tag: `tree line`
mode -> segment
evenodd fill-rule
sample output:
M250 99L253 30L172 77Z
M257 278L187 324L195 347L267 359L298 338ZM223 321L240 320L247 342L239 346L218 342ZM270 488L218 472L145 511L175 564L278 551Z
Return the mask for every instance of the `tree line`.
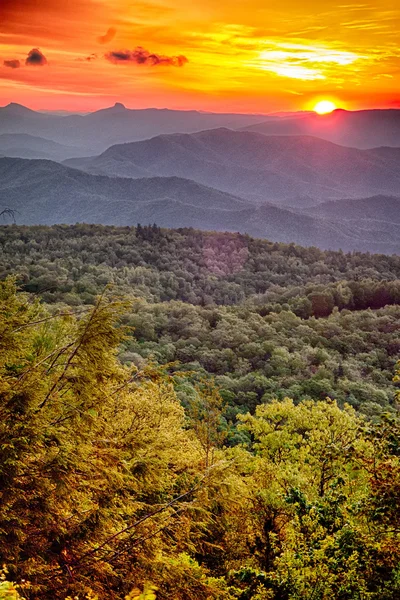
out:
M81 224L74 226L57 225L52 227L39 226L29 227L12 225L0 227L0 277L16 273L20 286L26 291L38 294L47 303L65 302L70 305L91 304L107 283L112 283L119 292L142 297L151 302L178 300L199 306L218 305L236 305L248 300L259 306L260 311L273 312L286 305L301 318L328 316L334 308L356 310L371 308L375 309L399 302L400 257L394 256L336 252L259 240L243 234L203 232L190 229L168 230L155 226L117 227Z

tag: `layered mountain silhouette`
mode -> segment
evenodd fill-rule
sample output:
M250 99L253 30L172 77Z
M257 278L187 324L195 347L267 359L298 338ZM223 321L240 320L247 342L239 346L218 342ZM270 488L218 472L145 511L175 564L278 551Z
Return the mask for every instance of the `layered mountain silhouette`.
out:
M356 221L359 223L372 220L393 223L397 224L400 223L400 201L398 197L376 196L372 197L359 199L346 199L322 203L305 211L309 214L325 218L340 219L344 217L349 221Z
M207 230L236 231L283 242L293 242L307 246L314 245L325 248L382 252L400 252L400 229L390 217L400 205L400 199L387 198L384 205L375 199L341 201L347 205L341 210L341 202L326 203L314 208L288 210L269 204L258 206L241 198L203 185L190 180L177 177L151 177L138 179L111 177L89 174L48 160L27 160L15 158L1 158L0 163L0 213L4 207L15 211L16 221L21 224L46 224L83 222L122 225L132 225L138 223L154 223L166 227L194 227ZM369 207L368 218L361 223L347 222L344 217L352 211L366 211L365 205Z
M176 201L189 205L200 206L206 209L231 210L246 208L249 204L241 199L219 191L210 189L195 182L174 177L168 178L149 178L137 180L90 175L51 161L2 158L0 162L0 206L19 211L19 219L23 224L40 223L73 223L79 221L122 224L124 220L134 223L142 203Z
M144 141L112 146L99 156L85 159L67 160L67 165L95 174L128 177L177 176L192 179L198 182L245 198L258 203L268 202L298 205L315 204L325 199L362 196L378 194L400 194L400 153L398 149L390 148L363 150L341 146L310 136L266 136L255 133L220 128L192 134L161 135Z
M10 134L0 134L0 155L11 157L30 158L40 158L61 161L75 156L80 153L79 147L68 146L40 137L22 133Z
M223 127L236 130L245 129L266 135L309 135L347 146L366 149L381 146L400 146L400 110L392 109L354 111L337 110L328 115L318 115L310 112L296 113L276 113L272 115L221 113L210 113L198 111L184 111L165 109L129 109L119 102L111 107L87 114L64 114L36 112L14 102L0 109L0 133L22 133L40 137L57 142L63 145L78 147L77 155L97 154L114 144L148 139L157 135L175 133L190 133Z
M235 129L256 123L268 117L260 115L224 114L163 109L127 109L123 104L117 103L114 106L84 115L78 114L61 115L33 111L19 104L12 103L0 109L0 133L22 133L45 138L61 144L78 148L77 155L87 155L101 152L113 144L149 138L162 133L192 132L224 126Z
M400 109L392 109L366 110L352 112L339 109L323 116L313 113L306 113L276 120L266 120L254 125L246 126L245 130L261 133L265 135L309 135L314 136L347 146L365 149L380 146L400 146Z
M223 114L155 109L131 110L118 103L112 107L89 114L59 114L38 112L12 103L0 109L0 158L0 188L0 213L5 209L14 210L17 222L25 224L45 224L82 222L127 225L156 222L160 226L236 231L274 240L337 249L400 253L400 110L386 110L350 112L341 110L322 116L311 113L260 115ZM11 217L7 211L2 217L6 223Z

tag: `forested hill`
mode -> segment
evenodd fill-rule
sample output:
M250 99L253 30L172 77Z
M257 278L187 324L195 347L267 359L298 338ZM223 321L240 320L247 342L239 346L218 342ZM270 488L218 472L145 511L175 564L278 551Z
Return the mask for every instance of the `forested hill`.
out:
M0 228L0 277L16 273L23 290L38 293L47 302L65 301L70 304L92 303L107 283L113 283L118 292L143 298L152 302L178 300L197 305L234 305L248 300L269 310L276 304L288 304L295 313L304 318L313 315L326 317L335 307L352 309L377 308L400 302L400 257L328 251L260 240L242 234L202 232L190 229L168 230L155 226L117 227L84 224L72 226L4 226Z
M168 230L153 226L131 228L84 225L20 227L0 227L0 532L0 599L31 600L312 600L393 600L400 596L399 557L400 424L398 419L400 368L400 256L331 252L259 240L240 234L205 233L190 229ZM17 291L14 279L25 292Z
M56 311L17 291L11 278L0 282L0 463L1 467L0 524L2 539L0 546L0 599L5 600L259 600L393 600L399 597L398 563L400 558L398 493L400 488L399 421L387 411L374 421L319 394L328 392L329 374L342 342L357 338L351 313L318 330L322 318L294 333L293 313L263 317L243 313L247 331L227 306L215 311L174 302L164 304L176 312L164 313L162 305L152 305L154 313L145 315L143 326L158 319L159 348L170 354L181 338L189 343L180 350L201 352L208 345L203 357L212 365L218 355L230 359L237 357L239 371L218 377L219 393L211 378L196 380L196 365L174 374L172 364L161 366L147 362L122 364L116 356L128 333L120 324L129 306L103 294L92 308ZM364 393L366 413L383 406L385 397L384 351L400 314L398 306L354 323L361 326L359 342L372 348L357 365L353 356L337 368L331 386L347 388L346 399L356 407L356 398ZM268 401L277 379L304 389L302 400ZM375 386L354 373L363 365L368 378L375 377ZM310 372L305 382L292 371ZM255 373L242 375L251 360ZM373 350L375 336L381 340L379 353ZM256 365L255 351L259 345L262 352ZM253 401L249 414L244 401ZM196 322L196 312L207 318ZM320 344L331 341L330 351ZM150 344L138 339L138 347ZM253 341L246 341L253 330Z

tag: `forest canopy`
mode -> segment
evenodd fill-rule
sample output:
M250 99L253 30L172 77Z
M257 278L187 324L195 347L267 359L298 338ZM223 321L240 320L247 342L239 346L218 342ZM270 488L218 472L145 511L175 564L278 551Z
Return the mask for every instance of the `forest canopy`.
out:
M79 225L71 227L1 227L0 269L0 529L1 599L158 600L361 600L391 600L400 594L399 544L400 442L396 365L400 355L399 257L330 252L257 240L244 235L203 233L192 230L161 230L156 226L125 228Z
M354 253L330 252L254 239L240 234L199 232L195 230L164 230L156 226L114 227L81 224L74 226L34 227L7 226L0 228L0 240L3 250L0 260L0 275L16 274L19 286L49 304L70 306L76 309L94 304L96 298L110 283L114 292L131 299L133 304L123 320L135 331L122 345L120 359L140 366L143 362L178 363L177 369L188 371L185 383L177 389L181 402L187 403L197 382L204 377L214 377L226 402L225 410L229 439L236 436L236 413L254 409L257 404L287 395L297 400L336 398L342 407L345 401L369 416L395 410L394 368L399 355L400 257Z
M129 305L105 294L77 317L71 309L56 314L25 293L18 293L10 278L0 285L1 340L0 379L1 418L0 423L0 526L2 533L0 556L6 578L0 585L1 598L124 598L260 600L309 598L392 599L400 590L398 508L397 499L400 487L400 426L396 417L384 416L375 424L360 416L348 404L341 409L334 400L306 400L297 404L287 398L258 405L253 414L240 415L238 428L247 442L231 447L225 445L221 396L209 382L198 386L185 412L174 388L181 375L156 366L128 367L118 360L118 346L129 333L123 323Z

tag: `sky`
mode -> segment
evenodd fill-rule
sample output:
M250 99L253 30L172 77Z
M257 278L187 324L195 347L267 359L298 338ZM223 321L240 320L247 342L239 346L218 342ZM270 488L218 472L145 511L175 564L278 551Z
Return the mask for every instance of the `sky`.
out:
M159 107L226 112L263 113L312 109L319 100L331 99L337 106L350 110L373 108L400 107L400 4L398 0L325 2L314 0L116 0L0 0L0 105L17 102L34 109L85 111L96 110L120 101L130 108Z

